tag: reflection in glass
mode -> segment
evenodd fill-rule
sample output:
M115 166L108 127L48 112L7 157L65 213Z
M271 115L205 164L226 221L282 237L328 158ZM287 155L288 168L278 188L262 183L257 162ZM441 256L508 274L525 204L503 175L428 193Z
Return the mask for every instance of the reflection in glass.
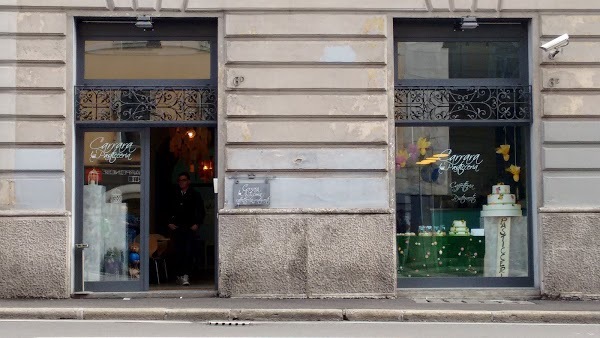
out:
M454 42L398 42L398 79L445 79L468 78L520 78L519 49L522 45L518 42L473 42L458 41Z
M85 41L84 78L90 79L210 79L210 43L206 41L166 41L153 40L149 41Z
M522 277L528 275L527 230L526 152L524 128L518 127L397 127L396 132L396 191L398 276L403 277L455 277L460 276L499 277Z
M83 185L83 241L90 246L84 250L84 281L122 281L139 278L140 261L139 240L136 240L140 227L140 201L141 153L139 132L85 132L84 137L84 146L83 159L85 172Z

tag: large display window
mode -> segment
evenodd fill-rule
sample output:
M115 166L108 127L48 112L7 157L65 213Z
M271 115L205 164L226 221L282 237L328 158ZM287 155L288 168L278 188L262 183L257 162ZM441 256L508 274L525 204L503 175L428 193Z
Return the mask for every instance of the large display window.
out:
M533 282L531 248L531 216L532 212L530 188L529 130L532 114L527 64L527 22L482 20L476 30L457 30L456 19L438 20L395 20L396 73L395 100L395 178L397 273L399 287L516 286L531 286Z
M527 178L527 148L524 142L527 138L524 127L396 127L396 206L397 254L398 276L403 277L524 277L528 275Z

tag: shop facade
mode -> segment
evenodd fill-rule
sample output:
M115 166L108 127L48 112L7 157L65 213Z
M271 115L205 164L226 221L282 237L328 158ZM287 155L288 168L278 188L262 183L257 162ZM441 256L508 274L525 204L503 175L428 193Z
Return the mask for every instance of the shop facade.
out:
M524 288L548 295L600 295L596 242L600 199L593 189L600 179L600 164L597 160L600 84L596 79L600 7L587 1L549 1L541 9L537 1L379 1L351 5L335 0L306 5L247 4L240 2L166 1L105 1L63 1L57 7L34 1L1 4L4 84L0 93L2 145L0 149L0 265L2 297L66 297L86 291L155 291L169 280L168 256L158 254L169 238L160 234L168 190L183 170L191 173L194 186L204 199L206 230L198 238L203 286L223 296L286 297L391 297L404 288L447 288L451 290L484 287ZM567 32L570 44L544 52L538 46Z

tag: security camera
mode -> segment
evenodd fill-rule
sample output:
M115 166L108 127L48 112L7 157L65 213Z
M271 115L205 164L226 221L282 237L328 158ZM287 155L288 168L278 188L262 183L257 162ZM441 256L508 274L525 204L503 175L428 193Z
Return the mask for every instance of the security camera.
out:
M556 49L561 48L569 44L569 36L568 34L564 34L546 43L539 47L545 51L547 51L551 49Z

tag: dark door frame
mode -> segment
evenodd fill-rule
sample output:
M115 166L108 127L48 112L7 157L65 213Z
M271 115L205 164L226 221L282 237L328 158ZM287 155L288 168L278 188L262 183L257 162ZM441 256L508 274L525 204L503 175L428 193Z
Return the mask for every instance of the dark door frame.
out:
M175 86L214 86L216 95L218 66L217 29L217 18L153 18L155 30L147 31L137 28L131 21L135 18L103 18L81 17L76 19L76 82L77 86L144 87L160 86L164 87ZM108 39L121 41L148 40L191 40L206 41L210 42L211 60L211 78L199 80L85 80L84 75L84 45L86 40L106 40ZM84 287L81 253L81 249L75 248L74 263L74 292L89 291L107 292L130 291L149 291L149 259L148 255L149 227L148 220L149 214L150 170L150 128L173 127L213 127L215 136L218 135L217 124L217 111L215 106L215 119L206 121L75 121L75 171L75 200L74 235L75 243L82 243L82 212L83 208L82 197L84 177L83 168L83 136L85 131L139 131L141 135L142 157L141 166L142 174L141 181L140 210L142 214L140 228L140 244L141 248L140 261L140 281L104 282L87 282ZM215 193L215 229L214 233L215 253L215 290L218 289L218 221L216 216L218 211L218 198ZM214 168L218 168L218 142L215 138L215 151Z

